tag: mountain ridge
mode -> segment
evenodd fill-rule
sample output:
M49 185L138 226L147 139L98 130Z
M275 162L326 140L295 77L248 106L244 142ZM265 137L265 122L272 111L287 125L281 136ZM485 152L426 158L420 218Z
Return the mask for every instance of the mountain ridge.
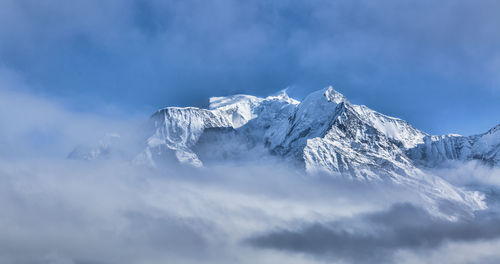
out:
M384 157L379 156L379 163L389 160L393 168L388 170L400 174L410 174L419 167L435 167L449 160L471 160L478 159L495 166L500 163L499 139L500 124L485 133L471 136L445 135L440 136L430 135L415 128L405 120L385 115L371 109L366 106L353 104L343 95L330 86L310 94L301 102L291 98L283 90L279 95L262 98L242 94L224 97L213 97L209 99L210 105L208 109L193 107L168 107L158 110L153 116L155 132L148 140L146 152L150 153L142 157L154 166L151 152L161 153L168 150L173 151L179 162L197 167L203 166L203 163L192 150L205 129L216 128L231 128L248 136L248 140L261 141L271 154L286 157L294 156L300 162L304 161L306 169L325 169L330 172L348 173L357 177L368 177L367 172L362 173L358 170L362 163L355 166L341 160L349 159L348 151L359 160L366 156L358 152L375 154L389 148L390 152ZM321 148L335 148L339 142L343 142L343 149L338 149L337 154L343 153L339 159L332 156L318 155ZM377 163L375 155L371 157L371 161ZM489 139L489 134L495 134L493 139ZM495 144L484 141L488 139ZM303 153L304 148L309 152ZM364 164L371 164L365 160ZM492 150L488 149L493 144Z

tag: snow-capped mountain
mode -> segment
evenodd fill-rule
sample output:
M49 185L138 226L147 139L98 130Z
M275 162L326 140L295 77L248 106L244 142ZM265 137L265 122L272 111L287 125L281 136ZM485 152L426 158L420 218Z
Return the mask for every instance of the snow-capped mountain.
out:
M210 107L206 109L191 107L168 107L157 111L152 118L155 129L154 133L147 141L147 149L137 157L136 162L157 165L162 159L173 158L184 164L199 167L205 162L245 159L249 158L253 159L271 156L288 161L311 173L321 172L340 177L363 181L386 181L413 189L418 189L424 198L430 201L451 200L464 205L473 210L484 208L484 203L478 193L466 192L452 186L440 178L425 174L419 167L424 166L436 166L449 159L459 159L464 160L479 159L495 166L499 164L499 125L484 134L470 137L448 136L432 136L418 130L402 119L386 116L362 105L351 104L342 94L330 87L309 94L302 102L292 99L283 90L279 95L263 98L247 95L238 95L226 97L215 97L210 99ZM439 205L433 203L436 210Z
M419 173L418 166L437 166L448 160L480 160L493 166L500 164L500 124L484 134L466 137L455 135L431 136L413 127L406 121L379 113L363 105L352 104L340 93L329 87L309 94L302 102L292 99L283 90L279 95L263 98L247 95L240 95L210 98L210 105L208 109L192 107L168 107L157 111L153 116L155 132L148 140L146 150L141 157L154 165L157 156L173 154L179 162L198 167L203 165L203 160L199 156L201 150L208 150L206 144L214 145L212 152L220 154L227 160L242 154L237 151L253 151L262 147L270 154L292 160L309 171L324 171L361 180L377 179ZM228 146L234 139L239 142L241 146ZM229 151L234 148L232 153L219 153L225 150ZM214 144L217 139L220 144Z

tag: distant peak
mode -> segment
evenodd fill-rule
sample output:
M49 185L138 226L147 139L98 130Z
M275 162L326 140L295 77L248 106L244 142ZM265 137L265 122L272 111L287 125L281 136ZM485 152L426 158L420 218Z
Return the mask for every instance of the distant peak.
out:
M275 100L284 101L288 102L292 104L296 104L300 103L300 102L292 98L290 98L287 92L288 88L286 88L280 91L275 95L269 96L265 98L268 100Z
M328 87L324 89L324 95L327 99L329 101L339 104L343 102L346 102L347 100L345 96L339 92L335 90L334 89L332 86L328 86Z
M288 99L289 97L287 93L287 88L283 89L276 93L267 97L267 98L272 99Z

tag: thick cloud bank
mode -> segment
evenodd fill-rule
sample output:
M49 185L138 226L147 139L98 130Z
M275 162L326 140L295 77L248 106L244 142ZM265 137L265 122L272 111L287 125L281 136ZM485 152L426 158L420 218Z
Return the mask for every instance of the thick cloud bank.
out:
M409 250L414 249L423 250L436 248L446 242L466 242L496 239L500 237L500 220L498 215L478 216L475 220L452 222L433 217L423 210L410 204L397 204L387 210L363 215L323 224L317 223L305 224L298 230L286 230L276 231L249 239L250 244L258 247L271 248L306 253L327 258L340 259L357 263L384 263L391 262L393 255L400 250L405 249Z

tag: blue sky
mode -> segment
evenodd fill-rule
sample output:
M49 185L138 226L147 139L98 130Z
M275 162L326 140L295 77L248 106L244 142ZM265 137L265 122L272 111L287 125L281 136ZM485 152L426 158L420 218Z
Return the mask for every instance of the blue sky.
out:
M1 0L0 5L0 76L16 76L28 85L22 87L4 87L0 89L20 89L32 95L55 98L75 111L86 112L107 111L111 108L124 113L149 112L168 105L205 105L208 97L240 93L248 93L264 96L288 87L291 95L299 99L311 92L331 84L354 102L364 104L383 113L406 119L418 128L430 133L452 133L471 134L484 132L500 122L500 18L497 14L500 2L491 0L471 1L390 0L382 1L357 0L273 1L187 0L183 1L137 0L77 0L73 1L57 0L38 1L20 0Z

